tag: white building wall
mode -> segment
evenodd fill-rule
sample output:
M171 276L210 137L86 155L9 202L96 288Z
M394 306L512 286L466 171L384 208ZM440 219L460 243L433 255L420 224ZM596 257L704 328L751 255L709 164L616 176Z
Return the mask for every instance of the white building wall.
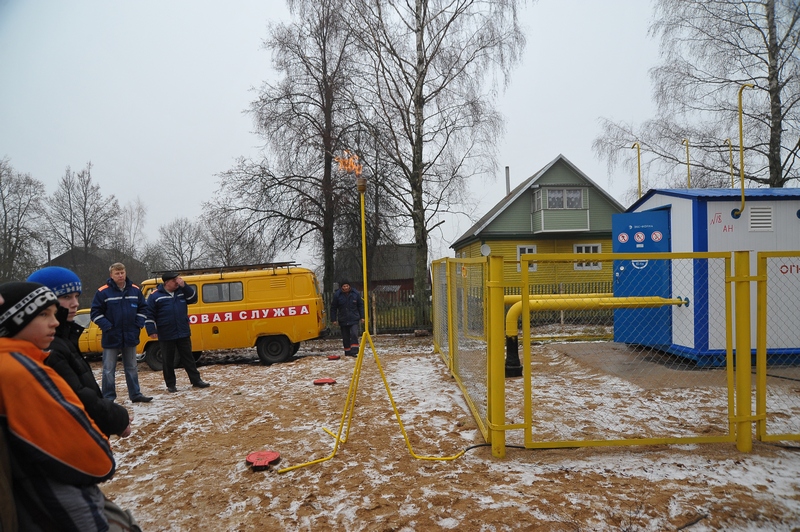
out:
M655 194L638 208L639 212L669 205L671 209L671 248L673 252L694 252L698 232L706 232L709 252L750 251L750 275L757 275L757 251L800 251L800 200L750 200L745 202L744 214L737 219L732 217L732 211L741 207L741 201L707 201L707 220L694 220L693 199ZM785 316L800 316L800 270L795 259L786 259L787 263L796 267L781 267L779 259L771 259L775 271L770 272L771 279L782 288L770 287L767 310L768 320L768 348L800 348L800 327L786 327ZM715 350L725 349L725 294L724 263L719 260L709 262L708 289L708 303L706 309L691 305L692 312L685 312L685 307L673 307L673 344L695 348L695 312L705 313L709 322L708 335L709 348ZM694 275L687 275L686 265L673 266L673 296L693 297ZM757 310L756 287L753 282L751 292L751 346L756 348L756 314ZM768 228L764 222L767 212L771 212L771 223ZM761 215L755 223L752 216L757 210Z

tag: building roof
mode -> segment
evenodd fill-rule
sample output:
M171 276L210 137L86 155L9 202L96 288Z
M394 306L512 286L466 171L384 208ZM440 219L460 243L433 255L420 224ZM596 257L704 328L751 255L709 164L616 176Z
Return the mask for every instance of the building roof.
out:
M624 208L621 204L598 185L562 154L558 156L530 177L521 183L502 199L464 233L451 244L449 248L454 249L461 244L471 240L478 239L481 232L485 230L499 215L523 194L529 190L538 188L537 181L558 162L562 161L603 195L618 208L620 212L624 212Z
M387 281L409 279L414 279L416 263L416 244L394 244L392 245L379 245L374 247L368 257L373 262L369 266L368 274L370 281ZM362 278L361 269L361 247L352 248L337 248L335 255L335 281L339 282L343 277L359 284Z
M730 188L697 188L695 189L650 189L643 196L627 209L627 212L633 212L642 204L655 195L662 195L685 199L701 199L709 201L727 201L741 199L742 189ZM800 188L745 188L745 199L757 200L778 199L800 199Z

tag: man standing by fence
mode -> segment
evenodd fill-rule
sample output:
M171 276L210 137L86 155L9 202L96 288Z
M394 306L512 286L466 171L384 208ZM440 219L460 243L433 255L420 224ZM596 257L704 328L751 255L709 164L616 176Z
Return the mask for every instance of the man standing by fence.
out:
M351 288L348 281L341 281L339 289L334 294L331 303L330 314L333 325L340 325L345 355L354 357L358 355L360 332L360 324L364 322L364 302L360 292Z

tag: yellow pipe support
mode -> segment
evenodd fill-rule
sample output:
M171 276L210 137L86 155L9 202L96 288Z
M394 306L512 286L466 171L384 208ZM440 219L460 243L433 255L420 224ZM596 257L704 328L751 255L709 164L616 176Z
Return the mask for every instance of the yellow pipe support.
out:
M743 128L742 92L746 88L753 88L754 84L743 84L740 88L738 92L739 122L739 132L740 140L739 144L740 160L740 172L741 194L741 206L735 214L737 218L744 212L745 199L744 168Z
M334 446L332 452L325 457L277 470L279 474L288 472L300 468L330 460L336 455L340 444L346 443L348 439L355 407L356 396L367 343L369 343L372 353L385 387L388 397L407 447L411 455L416 459L446 461L454 460L466 453L465 449L454 455L443 457L425 456L417 455L412 447L392 394L378 355L369 333L368 322L368 305L365 305L365 330L362 334L359 346L359 350L339 426L336 433L324 427L323 430L334 438ZM360 177L361 165L357 165L355 169L357 178L357 189L360 195L362 252L363 296L367 300L366 238L365 207L364 194L366 190L366 180ZM502 437L496 439L505 447L505 434L500 432ZM500 261L500 274L502 283L502 258L498 257ZM501 414L503 415L505 404L501 403ZM501 357L501 369L504 361ZM499 312L502 316L502 307ZM502 346L502 337L500 341Z
M489 427L498 427L505 424L505 338L503 332L503 323L502 319L504 311L503 276L503 256L489 256L488 293L488 314L489 322L487 344L488 354L487 371L489 411L487 413ZM492 454L496 458L505 458L505 431L494 428L490 428L489 432Z
M669 305L688 305L688 301L680 298L666 298L655 296L631 296L629 297L597 297L591 298L577 297L558 299L546 299L538 300L534 298L529 298L530 311L591 309L628 308L654 308ZM506 336L516 337L518 333L517 322L521 314L522 306L522 301L513 304L506 315Z
M766 418L767 408L766 404L767 366L767 312L758 312L756 319L756 398L755 410L757 420L756 427L756 436L758 440L764 441L767 434L766 425ZM758 252L757 257L757 283L756 296L758 309L768 309L767 286L768 262L767 257Z
M735 306L735 336L736 416L738 420L736 424L736 435L737 449L742 452L750 452L752 448L751 378L751 345L750 322L750 259L748 251L734 251L734 268L735 276L734 280Z
M576 297L576 294L543 294L539 295L530 295L528 299L535 300L556 300L571 299ZM504 295L504 305L509 305L522 301L522 295ZM578 295L582 298L592 298L613 297L613 293L587 293Z

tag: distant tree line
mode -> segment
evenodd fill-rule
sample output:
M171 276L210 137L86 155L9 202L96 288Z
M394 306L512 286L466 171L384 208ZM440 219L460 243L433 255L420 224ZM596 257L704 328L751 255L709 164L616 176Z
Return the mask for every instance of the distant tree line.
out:
M494 104L524 48L525 38L516 16L522 0L287 0L292 22L270 24L264 44L278 77L262 84L248 110L264 145L257 157L241 158L219 177L219 188L197 221L180 216L159 229L156 241L147 241L141 230L147 210L139 200L121 206L114 196L104 197L91 177L91 163L77 173L68 168L52 196L45 196L43 184L3 160L0 166L3 224L0 272L4 279L18 277L47 258L43 255L71 248L113 248L143 261L151 270L263 262L280 252L304 247L323 260L323 291L333 291L334 250L361 244L360 200L352 176L338 170L337 160L346 150L359 156L368 185L364 198L367 253L378 244L413 242L417 251L414 287L418 318L424 311L429 239L446 214L469 211L469 179L494 174L496 142L503 131L503 121ZM739 162L728 155L738 150L736 92L745 84L753 85L743 112L747 182L762 186L785 186L797 181L800 144L800 4L795 0L657 0L651 34L661 39L663 62L651 70L659 116L637 127L604 119L593 149L614 168L620 163L635 171L634 141L642 148L645 186L685 183L676 169L685 163L682 141L691 146L693 186L718 186L729 183L729 162L738 175Z
M333 291L334 250L361 244L360 199L352 176L338 170L336 159L346 150L358 156L369 188L365 194L365 222L368 264L371 250L378 244L414 242L416 250L414 285L418 319L425 312L430 234L442 223L443 213L463 212L470 200L466 185L473 176L491 174L495 165L494 148L503 124L495 105L498 88L505 85L512 67L517 63L526 42L516 16L522 0L288 0L292 22L271 24L263 46L272 53L272 65L279 79L262 84L250 109L257 132L264 140L264 149L258 158L241 158L233 168L221 175L217 208L243 217L247 224L257 227L279 248L293 248L309 242L322 259L324 292Z
M156 240L149 240L144 230L148 210L139 197L121 206L115 195L103 195L100 186L92 177L92 165L89 161L83 169L76 172L67 167L54 192L48 195L42 182L14 168L7 157L0 162L0 282L23 279L53 258L68 251L90 253L100 249L116 252L118 257L131 257L144 263L149 271L172 269L181 270L195 267L239 265L266 262L273 258L273 247L255 229L241 225L236 216L210 208L196 221L181 216L159 228Z
M662 61L649 70L658 115L638 125L601 119L602 133L592 144L597 155L607 159L610 171L620 165L636 176L638 160L632 143L640 144L643 187L683 188L687 186L689 164L692 188L739 186L742 172L748 187L796 187L800 178L800 2L795 0L657 0L650 34L660 40ZM741 169L739 153L739 93L742 97L742 128L745 165ZM629 199L636 200L635 195L629 192Z

